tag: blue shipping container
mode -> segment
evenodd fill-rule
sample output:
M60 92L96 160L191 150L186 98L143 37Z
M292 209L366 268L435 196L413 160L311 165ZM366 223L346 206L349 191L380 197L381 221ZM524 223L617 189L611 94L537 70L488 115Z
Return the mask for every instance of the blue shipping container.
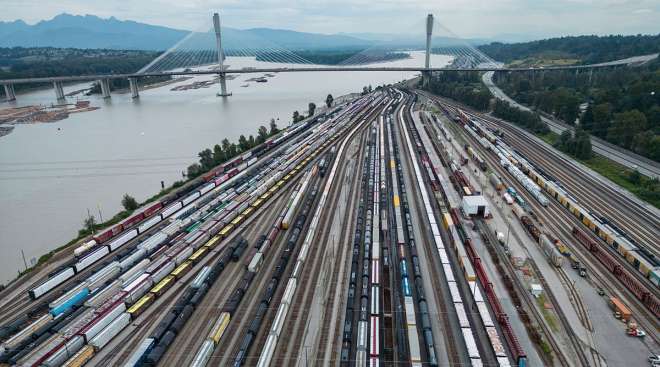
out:
M86 299L89 294L89 288L83 288L82 290L73 296L68 300L55 308L51 309L50 313L55 317L67 311L72 307L77 304L82 303Z

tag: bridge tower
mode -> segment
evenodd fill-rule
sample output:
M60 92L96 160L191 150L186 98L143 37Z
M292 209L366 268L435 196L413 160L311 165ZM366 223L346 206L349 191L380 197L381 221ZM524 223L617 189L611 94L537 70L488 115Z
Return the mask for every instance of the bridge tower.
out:
M430 64L431 44L434 19L432 14L428 14L426 24L426 46L425 63L425 67L426 71L422 73L423 81L425 85L428 83L431 76L428 70L430 68Z
M213 17L213 21L216 38L216 43L218 56L219 70L221 71L219 74L221 88L221 92L217 94L217 96L226 97L232 94L227 92L226 83L226 75L223 71L225 70L224 62L225 56L222 47L221 35L220 20L218 13L214 13Z

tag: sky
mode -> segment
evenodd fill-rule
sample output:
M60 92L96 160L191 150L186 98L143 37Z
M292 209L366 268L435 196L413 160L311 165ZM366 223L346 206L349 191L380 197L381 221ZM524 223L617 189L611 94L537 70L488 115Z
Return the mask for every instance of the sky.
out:
M215 10L222 14L223 25L238 28L265 27L324 33L354 33L363 32L386 33L423 33L425 14L433 13L437 22L458 36L491 38L506 35L530 39L553 36L585 34L660 34L660 0L424 0L178 0L1 0L0 21L10 21L21 19L31 24L64 12L79 15L92 14L106 18L112 16L124 20L130 20L188 30L202 30L210 25L210 16ZM450 33L436 26L434 34Z

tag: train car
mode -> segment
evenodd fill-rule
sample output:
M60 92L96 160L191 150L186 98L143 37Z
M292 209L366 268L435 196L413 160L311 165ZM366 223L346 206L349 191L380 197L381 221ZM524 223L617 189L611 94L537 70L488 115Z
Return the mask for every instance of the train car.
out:
M147 356L156 344L155 340L152 338L147 338L142 342L129 358L127 362L123 365L126 367L137 367L142 365L145 360Z
M188 261L186 261L182 263L170 274L178 279L182 278L190 270L192 266L192 262Z
M134 320L143 313L145 309L154 302L155 298L154 294L148 293L141 298L135 303L126 311L130 316Z
M208 336L213 342L217 347L228 326L231 319L231 315L227 312L222 312L211 329L211 330Z
M176 281L176 277L174 275L170 275L165 277L156 284L150 291L150 293L154 295L155 297L159 297L170 288L173 286Z
M27 291L31 299L36 299L42 296L65 281L69 279L75 275L74 268L67 267L46 280L34 288Z

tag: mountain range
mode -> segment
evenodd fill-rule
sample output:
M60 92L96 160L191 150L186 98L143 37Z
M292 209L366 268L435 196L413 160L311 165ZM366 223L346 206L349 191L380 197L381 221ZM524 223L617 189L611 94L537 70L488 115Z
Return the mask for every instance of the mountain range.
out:
M188 35L190 31L146 24L112 17L106 19L91 15L72 15L64 13L43 21L30 25L21 20L10 22L0 22L0 47L46 47L69 48L115 49L144 50L166 50ZM268 45L276 45L287 50L310 49L333 49L360 48L381 46L386 47L421 47L424 43L423 36L365 33L343 34L321 34L268 28L239 29L224 27L223 48L256 48ZM475 45L483 44L489 41L481 39L461 40L449 37L434 37L433 46L438 47L468 43ZM210 43L214 47L211 35L201 37L205 45Z

